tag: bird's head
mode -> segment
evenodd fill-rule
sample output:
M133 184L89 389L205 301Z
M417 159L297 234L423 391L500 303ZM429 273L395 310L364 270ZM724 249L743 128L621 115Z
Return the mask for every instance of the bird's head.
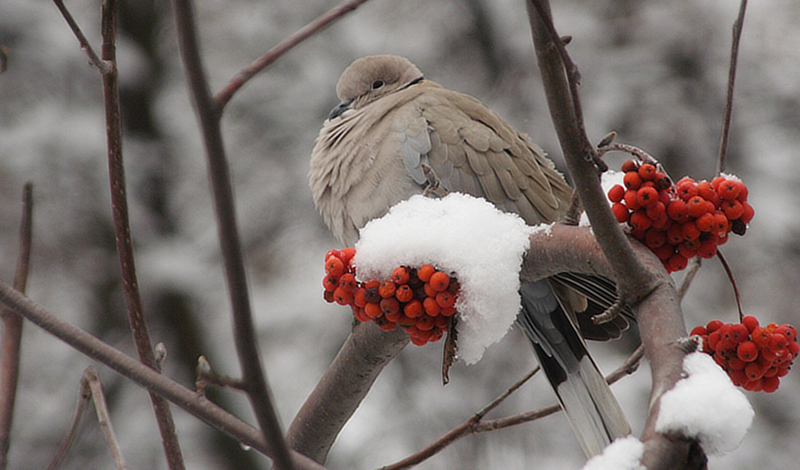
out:
M388 55L365 57L354 61L342 74L337 84L336 90L341 103L330 112L329 119L333 119L348 109L358 109L386 95L407 87L422 80L423 76L419 69L407 59L401 57Z

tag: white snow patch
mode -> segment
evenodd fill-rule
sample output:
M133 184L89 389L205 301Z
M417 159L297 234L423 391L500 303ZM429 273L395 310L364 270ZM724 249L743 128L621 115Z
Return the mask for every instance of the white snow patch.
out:
M629 436L617 439L605 448L602 454L597 455L590 459L582 468L582 470L646 470L644 466L639 462L644 452L644 444L635 437Z
M520 308L519 275L523 255L529 246L529 237L535 228L526 225L519 216L502 212L487 201L463 194L453 193L441 199L437 199L415 196L394 206L386 216L372 221L361 230L354 260L359 279L388 279L395 268L402 265L418 267L427 262L446 272L454 272L462 287L456 306L460 314L458 330L458 357L470 365L480 360L486 348L500 340L512 325Z
M683 369L688 376L678 381L674 388L661 396L661 406L655 430L662 433L676 432L699 441L706 453L711 455L734 450L739 445L751 424L755 413L744 394L735 387L727 375L713 360L709 355L702 353L693 353L686 356L683 362Z

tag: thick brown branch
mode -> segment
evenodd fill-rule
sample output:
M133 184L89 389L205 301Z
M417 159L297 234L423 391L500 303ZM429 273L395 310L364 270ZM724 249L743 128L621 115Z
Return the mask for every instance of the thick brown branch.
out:
M297 414L287 432L287 441L293 449L321 463L324 462L336 437L360 404L383 369L409 342L408 335L400 328L384 333L372 322L357 324L324 375Z
M233 437L243 444L271 457L271 448L267 443L262 432L247 424L202 396L150 368L133 358L112 347L83 330L54 316L41 306L26 297L5 283L0 282L0 303L66 343L81 353L106 365L116 372L165 398L215 428ZM304 470L324 470L323 466L296 452L291 452L296 468Z
M357 8L368 0L346 0L286 38L263 55L235 75L224 88L217 93L214 100L218 109L222 110L236 92L258 73L273 63L284 54L297 45L323 29L331 23Z
M7 466L7 458L10 445L10 435L13 418L20 364L23 318L6 308L0 308L0 318L2 322L2 335L0 339L0 470L4 470ZM26 290L31 250L32 232L32 184L29 182L24 185L22 203L23 207L20 228L20 247L14 281L14 288L22 293Z
M230 172L224 148L220 124L221 113L211 96L200 56L198 39L191 0L175 0L175 15L182 56L191 92L196 108L203 137L213 198L224 268L232 311L235 344L242 371L243 379L247 386L247 393L259 424L271 447L276 468L283 470L291 470L293 466L288 447L285 442L278 418L272 402L261 360L253 320L241 245L238 230Z

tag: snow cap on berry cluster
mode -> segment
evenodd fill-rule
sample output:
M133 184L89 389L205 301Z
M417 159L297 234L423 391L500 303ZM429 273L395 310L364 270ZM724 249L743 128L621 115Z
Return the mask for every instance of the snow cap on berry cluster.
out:
M735 387L727 375L706 353L691 353L684 358L683 367L687 377L678 381L673 389L661 396L659 416L656 425L656 431L661 433L676 432L688 437L697 439L707 454L715 454L734 450L740 443L752 423L754 411L744 394Z
M415 196L394 206L386 216L372 221L361 230L354 260L359 279L388 279L397 266L417 267L428 263L447 273L455 273L461 286L457 307L460 317L458 328L458 357L470 365L480 360L486 348L501 339L512 325L520 308L519 287L519 274L523 255L529 246L529 237L533 230L517 215L502 212L485 200L458 193L452 193L441 199L437 199Z

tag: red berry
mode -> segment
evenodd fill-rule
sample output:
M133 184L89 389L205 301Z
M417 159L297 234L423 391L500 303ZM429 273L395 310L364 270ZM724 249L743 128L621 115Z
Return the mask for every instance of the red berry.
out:
M754 216L754 209L746 202L742 202L743 212L739 218L742 222L746 224L750 222Z
M629 223L634 229L645 230L651 226L652 220L648 218L645 212L641 210L637 210L630 215Z
M378 292L381 298L387 298L394 297L396 290L396 285L391 281L382 281L380 285Z
M435 325L434 326L434 321L432 317L427 315L421 315L417 320L415 326L419 330L424 331L428 331L432 329Z
M334 299L338 304L343 305L347 305L352 304L354 299L352 291L346 291L340 286L335 289L333 293Z
M611 207L613 213L615 217L618 222L623 223L627 222L629 217L629 213L627 208L624 204L620 203L614 203Z
M608 199L613 203L618 203L622 201L624 197L625 192L625 188L619 184L615 184L608 192Z
M706 200L699 196L694 196L686 201L688 214L692 217L699 217L707 212L708 208L706 204Z
M638 167L638 163L635 160L629 159L625 161L624 161L621 167L621 171L625 173L635 171L637 171Z
M453 306L455 302L456 298L454 294L446 290L438 293L435 299L438 305L443 308Z
M344 262L338 257L334 256L330 256L326 259L325 266L325 271L329 274L335 277L340 277L344 272Z
M339 285L339 278L335 276L328 274L323 279L323 286L326 292L333 292Z
M400 314L400 305L397 299L393 297L385 298L380 301L379 305L384 315ZM394 321L398 320L395 317ZM392 320L391 318L388 319Z
M709 333L719 330L724 324L722 321L718 320L712 320L707 323L706 328L707 329Z
M662 215L666 215L666 207L664 203L659 200L654 203L646 207L646 215L654 221Z
M747 362L751 362L755 360L758 356L758 348L754 342L748 340L740 343L737 348L737 357L743 361Z
M423 282L427 282L431 279L429 278L437 271L432 265L426 264L422 266L417 270L417 277Z
M714 223L715 219L713 213L706 212L697 218L695 222L696 227L702 232L708 232L712 230Z
M758 319L755 316L749 315L743 317L741 322L747 327L748 331L752 333L759 325Z
M757 327L751 333L751 337L753 342L761 349L767 347L769 343L772 338L772 334L765 328L761 327Z
M448 288L450 280L448 275L440 271L436 271L430 278L429 282L433 289L438 292L444 291Z
M352 273L344 273L339 279L339 283L340 287L346 291L350 292L354 292L357 287L357 283L355 277Z
M367 303L365 296L366 288L361 287L354 290L354 304L355 306L363 309Z
M744 185L740 181L732 180L726 180L720 184L717 190L721 198L725 200L732 200L737 198L742 189Z
M675 251L674 246L669 244L666 244L658 248L652 249L654 253L660 260L665 261L669 259L673 255Z
M396 288L395 297L399 301L404 303L408 302L412 300L414 295L413 289L407 284L401 284Z
M696 326L691 330L690 335L693 336L697 335L698 336L705 336L709 335L707 330L704 326L700 325L701 326Z
M779 379L776 377L768 377L763 379L763 386L762 390L767 393L772 393L778 389L779 385Z
M713 200L714 196L716 193L710 182L704 180L697 184L698 195L702 197L707 200Z
M647 207L652 205L658 202L658 191L653 187L641 187L637 192L637 201L641 207Z
M683 236L683 239L687 241L691 240L695 240L699 238L701 232L700 231L695 224L690 221L681 225L681 232Z
M624 202L627 207L631 210L636 210L640 208L640 206L637 200L637 196L638 194L637 190L626 190L624 197Z
M339 251L339 256L342 260L345 266L349 265L354 256L355 256L356 252L355 248L347 247Z
M652 228L649 228L645 233L645 243L649 248L653 249L658 248L662 246L666 243L666 235L664 231Z
M753 381L754 380L758 380L762 378L765 371L763 367L756 363L750 362L745 368L744 370L749 380Z
M724 213L728 220L734 220L739 219L743 215L744 211L744 207L742 203L737 200L726 200L721 203L720 208Z
M690 178L684 177L676 183L676 190L679 196L682 200L687 201L693 197L697 196L698 192L696 183Z
M405 315L411 318L416 318L423 314L424 310L423 303L416 299L413 299L405 305L403 310Z
M687 263L687 259L680 254L676 253L667 261L667 267L670 272L680 271L686 268Z
M626 172L623 178L623 183L626 188L630 190L637 190L641 185L643 181L640 175L636 172Z
M366 316L372 319L380 317L382 314L381 308L378 303L368 302L364 307L364 312Z
M717 252L717 241L714 239L709 239L701 242L697 250L697 255L705 259L709 259L715 256Z
M681 200L672 200L667 207L667 213L672 220L679 222L683 222L687 218L688 214L688 209L685 202Z
M432 317L439 315L441 308L434 297L427 297L423 302L423 306L425 310L426 314Z
M393 271L391 275L391 279L395 284L399 285L408 283L410 279L410 274L407 268L403 267L398 267Z
M641 178L646 181L650 180L654 180L656 175L656 168L653 164L645 163L638 168L638 173Z

